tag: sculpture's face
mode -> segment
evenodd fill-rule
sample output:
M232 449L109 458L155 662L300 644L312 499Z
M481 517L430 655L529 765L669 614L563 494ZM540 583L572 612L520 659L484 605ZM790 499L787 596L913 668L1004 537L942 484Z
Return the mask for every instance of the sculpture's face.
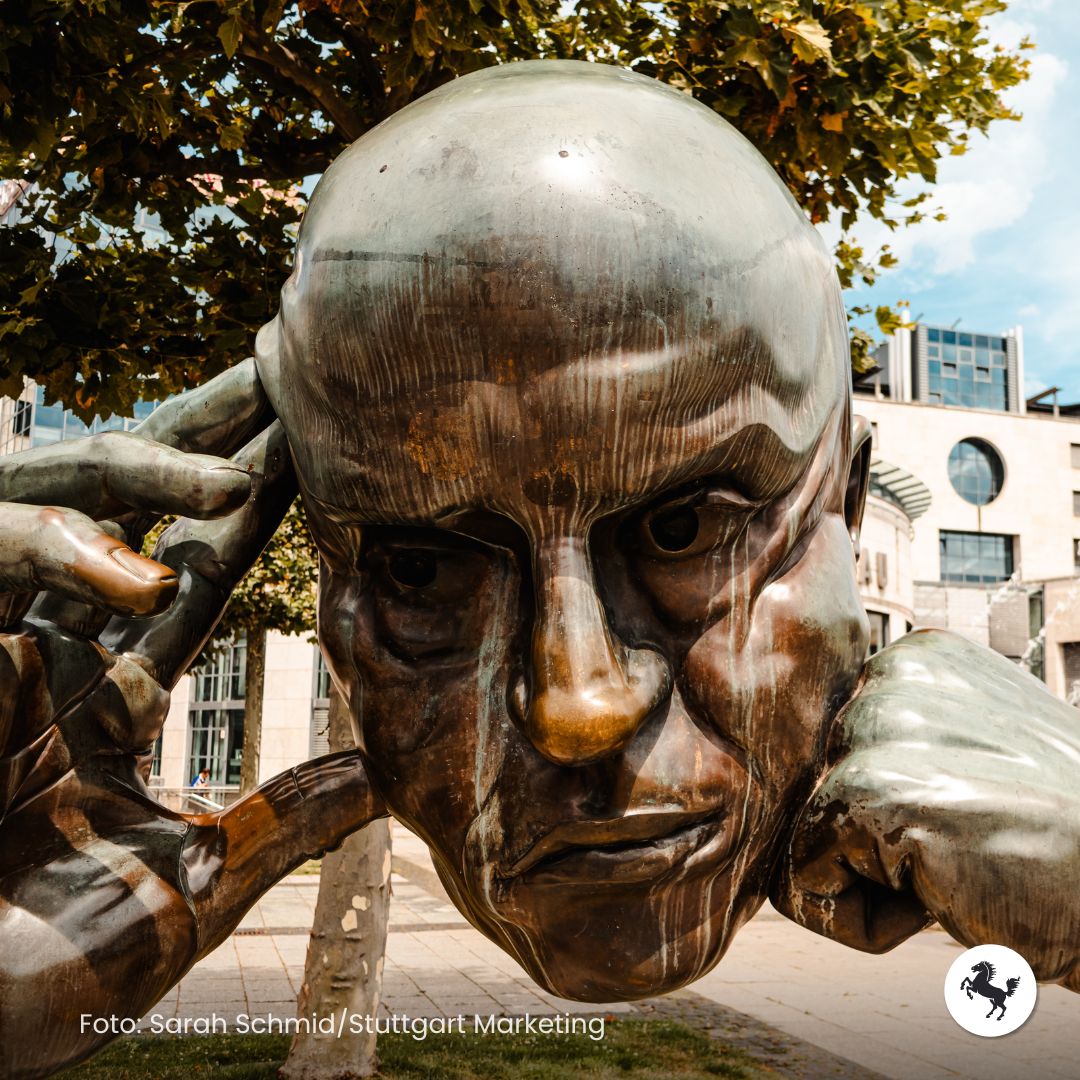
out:
M351 702L372 777L395 814L429 841L440 874L459 907L554 992L595 1002L646 995L683 985L708 969L763 898L779 845L820 765L827 725L860 670L866 634L849 530L859 499L850 493L845 334L834 281L815 239L752 150L705 110L646 81L580 65L515 65L524 74L471 77L401 114L403 130L379 128L333 167L309 214L279 320L260 339L260 370L288 431L324 567L320 604L321 641ZM663 184L665 146L646 152L631 136L646 109L683 124L682 140L725 162L742 217L719 223L707 201L724 180L706 159L694 191L678 161ZM586 163L559 188L506 182L576 156ZM612 99L595 170L589 140L573 134ZM513 158L485 177L484 138ZM458 158L471 163L470 182L455 183ZM390 170L403 189L379 189L378 176ZM645 219L620 221L629 205Z

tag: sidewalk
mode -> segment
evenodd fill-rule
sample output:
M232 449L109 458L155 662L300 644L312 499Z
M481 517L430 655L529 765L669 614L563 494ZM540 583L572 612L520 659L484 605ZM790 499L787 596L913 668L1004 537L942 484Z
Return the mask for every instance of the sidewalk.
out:
M663 1017L682 1020L752 1052L782 1076L800 1080L870 1080L875 1076L906 1080L937 1080L948 1077L972 1080L1013 1080L1026 1074L1044 1080L1075 1080L1080 1073L1080 996L1053 986L1041 987L1037 1010L1023 1028L997 1040L967 1035L947 1014L942 995L943 976L960 949L943 931L929 930L884 956L866 956L806 932L768 908L740 932L726 957L712 973L677 994L633 1004L596 1005L565 1001L541 990L512 959L484 938L457 913L440 886L423 843L399 826L393 827L393 888L381 1015L433 1016L573 1013ZM289 878L263 897L228 941L198 965L153 1011L168 1016L199 1018L212 1012L230 1019L238 1013L293 1017L317 893L318 876Z

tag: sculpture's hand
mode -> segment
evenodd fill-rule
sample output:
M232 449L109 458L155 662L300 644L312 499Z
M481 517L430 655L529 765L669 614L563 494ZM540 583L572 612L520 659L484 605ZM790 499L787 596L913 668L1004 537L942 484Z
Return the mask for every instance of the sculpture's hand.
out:
M225 812L190 817L168 811L151 798L144 783L168 705L168 691L213 631L232 588L261 551L296 493L284 436L272 420L250 363L159 409L139 435L108 435L0 459L0 645L0 1077L43 1076L84 1056L111 1037L87 1030L82 1017L139 1017L201 956L223 939L260 894L293 867L382 813L356 753L332 755L283 774ZM163 512L187 515L163 535L151 561L127 548L112 517L134 533ZM232 462L204 454L230 455L250 440Z
M1002 656L943 631L922 631L908 636L869 660L860 689L838 718L837 761L803 812L786 863L774 886L773 902L794 921L845 944L871 952L884 952L935 920L967 947L990 942L1010 946L1026 958L1039 978L1080 988L1080 712L1050 695L1042 684Z

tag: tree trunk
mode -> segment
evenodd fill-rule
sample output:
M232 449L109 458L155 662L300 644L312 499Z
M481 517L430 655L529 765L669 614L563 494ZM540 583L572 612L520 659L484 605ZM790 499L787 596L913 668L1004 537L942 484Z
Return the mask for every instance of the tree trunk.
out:
M240 783L240 795L248 794L258 786L259 777L267 634L265 627L248 628L246 636L247 644L244 717Z
M378 1070L374 1024L380 1002L389 906L391 851L388 819L374 822L348 838L341 848L324 856L314 922L306 956L304 982L298 998L297 1017L342 1016L342 1010L360 1018L371 1017L371 1030L351 1031L347 1022L342 1033L297 1033L286 1062L279 1071L280 1080L351 1080L373 1076ZM335 751L354 746L348 708L335 689L331 691L329 722L330 750Z

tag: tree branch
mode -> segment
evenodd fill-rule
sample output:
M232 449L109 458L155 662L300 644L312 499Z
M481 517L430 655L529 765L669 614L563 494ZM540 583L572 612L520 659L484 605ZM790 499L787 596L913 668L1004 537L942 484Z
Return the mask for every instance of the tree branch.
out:
M333 87L299 59L292 51L277 41L270 40L248 25L243 25L243 35L237 49L241 54L271 67L295 85L308 93L348 141L353 141L365 133L366 126L347 102Z

